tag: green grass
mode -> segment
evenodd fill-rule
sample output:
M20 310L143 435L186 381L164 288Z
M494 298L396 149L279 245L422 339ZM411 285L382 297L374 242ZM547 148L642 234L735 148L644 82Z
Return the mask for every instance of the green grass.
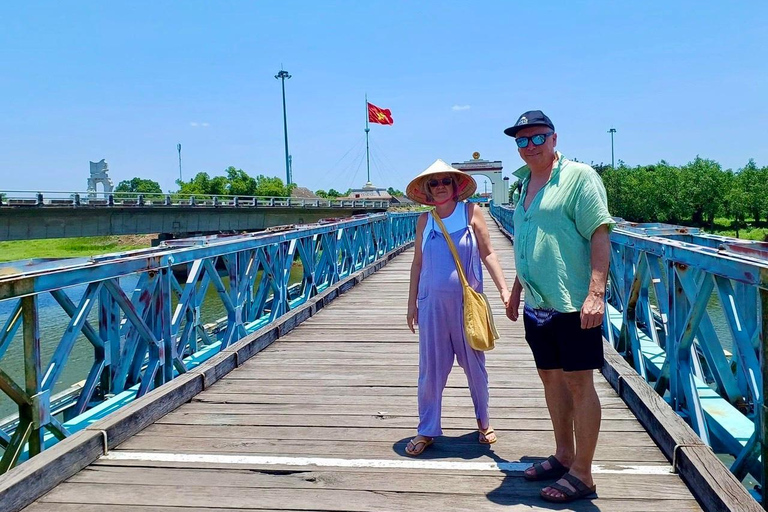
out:
M737 231L730 229L715 232L719 235L735 237L746 240L763 241L768 241L768 228L748 228L740 229L737 236Z
M714 226L707 226L702 228L703 231L718 235L735 237L746 240L764 241L768 241L768 227L764 221L757 224L753 221L747 220L746 225L739 228L738 233L733 224L732 219L719 217L715 219Z
M149 247L149 242L132 237L105 236L101 237L67 238L0 242L0 261L12 261L37 258L62 258L85 257L140 248Z

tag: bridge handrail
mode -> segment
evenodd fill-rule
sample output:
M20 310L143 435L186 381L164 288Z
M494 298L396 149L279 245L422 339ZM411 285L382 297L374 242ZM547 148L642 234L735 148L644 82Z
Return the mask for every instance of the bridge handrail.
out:
M698 229L658 223L638 224L620 220L611 234L611 264L606 313L603 325L604 336L679 414L685 418L703 441L720 453L728 453L736 458L730 469L741 481L749 472L759 481L767 472L764 465L768 459L767 410L764 406L764 385L766 381L768 346L768 244L702 233ZM506 230L513 234L512 207L491 205L491 213ZM712 321L715 314L728 329L716 330Z
M231 236L213 236L171 241L156 248L55 262L35 260L0 264L0 306L7 305L8 314L0 317L0 363L15 338L20 338L25 352L23 378L19 383L0 367L0 390L17 405L19 415L0 429L0 445L5 449L0 462L0 474L14 466L26 452L33 456L55 442L81 429L120 405L124 404L173 379L253 331L268 325L334 284L382 258L391 251L413 241L418 213L389 212L254 234ZM40 298L49 296L60 306L67 325L49 361L44 361L40 340ZM94 351L90 369L78 392L53 394L79 337ZM210 324L205 322L200 308L214 299L227 316ZM136 275L137 283L122 287L120 279ZM291 279L291 271L296 263L301 269L301 278Z
M388 200L360 199L305 198L272 196L225 195L160 193L69 191L0 191L0 208L44 207L48 208L79 207L87 208L100 207L194 207L198 208L211 207L215 208L228 207L329 208L387 208L389 204Z

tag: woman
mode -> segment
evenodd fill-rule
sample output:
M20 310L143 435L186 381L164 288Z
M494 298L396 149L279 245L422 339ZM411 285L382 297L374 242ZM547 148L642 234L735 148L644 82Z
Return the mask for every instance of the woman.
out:
M414 325L419 325L419 362L418 403L420 420L416 436L407 444L406 453L418 457L441 433L441 406L442 394L455 357L467 376L476 416L480 443L489 444L496 442L496 436L490 425L488 406L489 392L484 352L472 350L465 340L463 326L463 295L455 263L442 231L429 213L423 213L417 221L415 251L411 269L407 317L408 327L415 333ZM463 201L474 193L477 185L469 175L450 166L440 159L408 184L406 193L409 198L421 204L434 206L455 245L469 283L475 290L482 291L482 274L481 261L485 264L505 304L509 301L510 294L496 256L492 248L485 220L479 208Z

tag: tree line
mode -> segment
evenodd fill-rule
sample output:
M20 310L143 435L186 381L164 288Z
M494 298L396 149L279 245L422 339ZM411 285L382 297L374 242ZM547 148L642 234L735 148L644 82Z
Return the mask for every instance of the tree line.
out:
M296 184L285 185L280 178L261 175L253 177L241 169L231 166L224 170L225 174L211 177L207 172L199 172L190 181L176 180L179 189L170 194L209 196L256 196L289 197ZM130 180L120 181L114 192L137 194L143 194L149 196L163 193L159 183L153 180L136 177Z
M224 170L225 174L211 177L207 172L199 172L189 181L175 180L180 189L170 194L206 196L255 196L278 197L290 197L293 190L298 186L294 183L286 186L280 178L261 175L252 177L241 169L231 166ZM115 192L122 193L126 198L140 194L150 197L163 194L160 184L153 180L136 177L130 180L123 180L115 187ZM316 196L329 199L350 196L351 188L343 193L332 188L327 191L323 190L314 191ZM388 193L393 196L401 196L405 194L389 186Z
M592 165L603 178L612 215L636 222L660 222L701 226L713 226L717 217L725 217L731 220L734 227L744 226L748 218L758 224L768 220L768 166L759 168L752 159L742 168L735 171L725 170L716 161L698 157L683 166L673 166L663 160L656 164L630 167L620 161L618 167Z

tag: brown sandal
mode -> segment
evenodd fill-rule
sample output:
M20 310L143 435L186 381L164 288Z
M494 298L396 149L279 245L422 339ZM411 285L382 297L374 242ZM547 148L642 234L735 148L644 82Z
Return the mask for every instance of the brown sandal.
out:
M559 492L561 496L552 496L544 492L544 489L541 490L541 497L546 501L558 503L567 503L590 496L596 493L596 484L589 487L579 479L569 473L565 473L562 478L570 484L574 489L571 489L555 482L547 487L551 488Z
M482 444L492 444L497 441L497 437L493 428L489 427L485 430L478 429L479 437L479 442Z
M407 445L405 449L406 454L415 457L421 455L425 449L433 443L434 439L426 436L418 435L410 440Z

